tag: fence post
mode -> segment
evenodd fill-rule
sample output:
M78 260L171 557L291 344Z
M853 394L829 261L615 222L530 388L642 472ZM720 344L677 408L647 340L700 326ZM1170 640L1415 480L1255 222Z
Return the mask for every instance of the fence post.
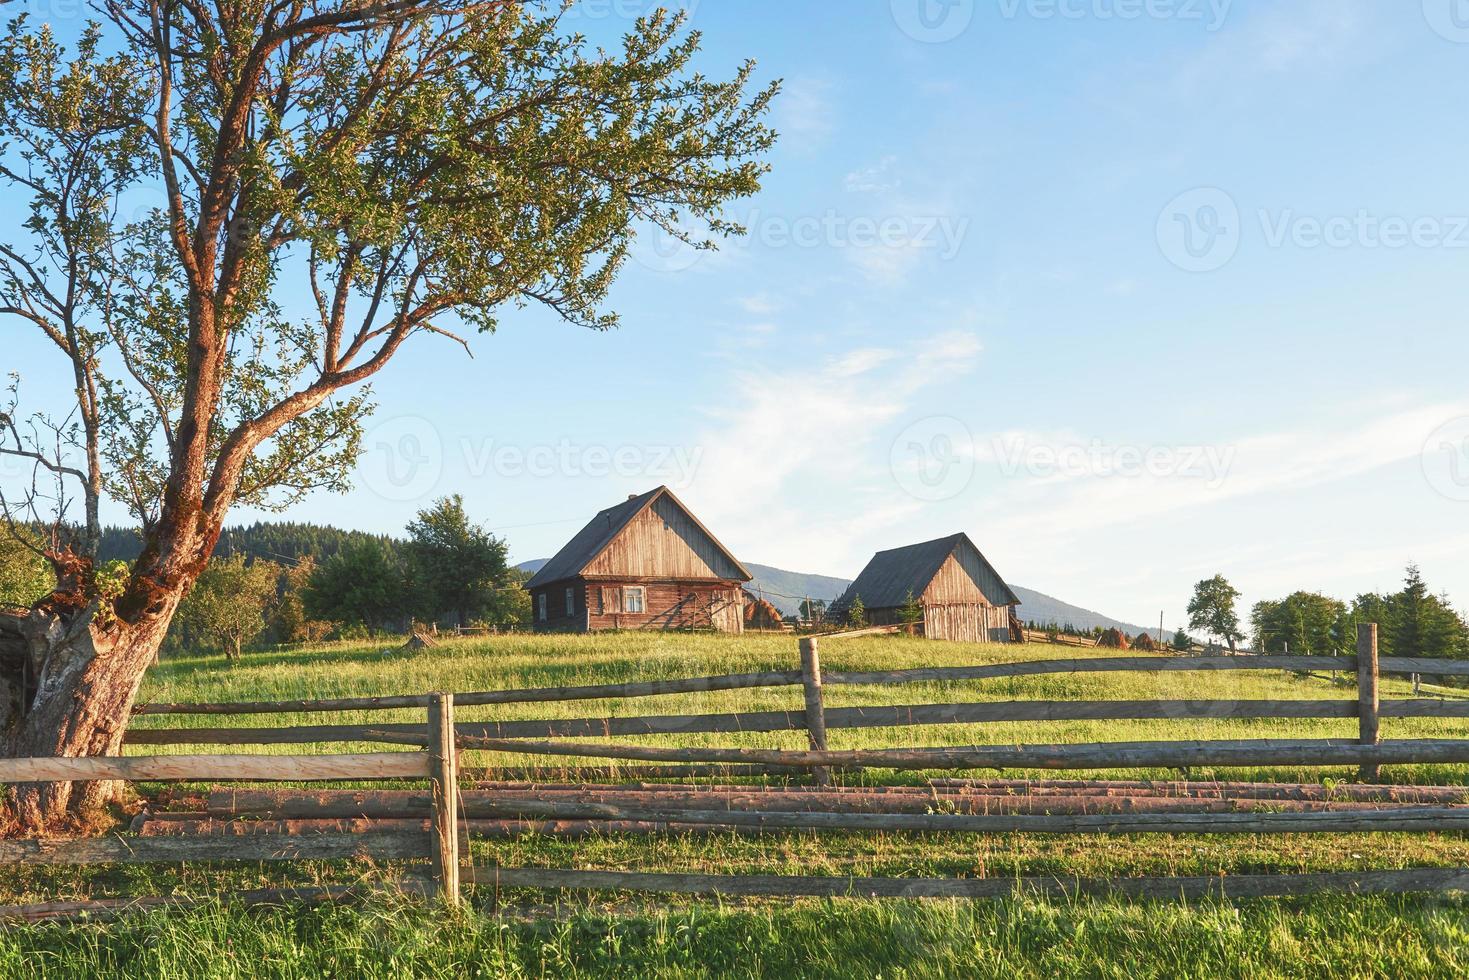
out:
M1366 745L1377 745L1379 740L1379 681L1378 658L1378 625L1374 623L1359 623L1358 628L1357 653L1357 666L1359 697L1359 743ZM1359 778L1364 782L1377 782L1380 776L1380 767L1375 764L1365 764L1360 767Z
M827 743L818 642L814 636L800 639L799 643L805 704L805 717L810 749L814 751L826 751ZM830 768L820 767L812 770L819 786L831 785Z
M437 896L452 908L460 904L457 763L454 723L454 702L452 694L436 693L430 696L428 710L429 744L433 810L432 828L433 844L431 849L433 878Z

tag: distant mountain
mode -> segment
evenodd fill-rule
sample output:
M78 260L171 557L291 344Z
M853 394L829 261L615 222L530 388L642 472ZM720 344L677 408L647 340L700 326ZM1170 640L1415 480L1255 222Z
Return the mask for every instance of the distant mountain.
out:
M808 597L815 600L825 600L828 604L844 592L851 580L814 574L793 572L746 562L745 567L755 576L746 588L771 602L786 616L797 615L801 602Z
M746 562L745 566L755 576L746 588L775 605L784 616L796 615L804 597L830 602L840 596L850 584L850 580L830 576L802 573ZM1145 627L1118 620L1024 587L1012 586L1022 603L1017 613L1023 621L1067 625L1083 630L1117 628L1132 636L1144 631ZM548 559L535 559L515 566L528 574L535 574ZM1155 634L1156 626L1145 631ZM1165 633L1165 639L1170 638L1172 633Z
M1046 624L1053 622L1063 627L1069 624L1081 630L1117 628L1133 636L1145 631L1156 637L1157 627L1147 628L1108 617L1100 613L1072 605L1048 595L1019 586L1012 585L1012 589L1023 602L1016 613L1022 621ZM1171 639L1171 631L1164 634L1165 641Z

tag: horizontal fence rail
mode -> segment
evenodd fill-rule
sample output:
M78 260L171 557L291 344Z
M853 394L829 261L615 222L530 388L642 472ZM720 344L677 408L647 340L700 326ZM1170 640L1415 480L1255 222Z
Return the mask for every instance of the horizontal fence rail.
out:
M810 769L832 766L854 766L905 770L954 769L1188 769L1203 766L1238 767L1295 765L1316 767L1440 763L1469 763L1469 739L1381 741L1370 745L1347 740L1243 740L1080 743L890 749L808 751L743 748L671 748L616 744L460 738L461 746L507 753L666 762L752 763ZM383 734L384 740L400 740L405 744L421 744L421 738Z
M880 685L967 681L1041 675L1110 672L1231 671L1239 670L1356 671L1357 657L1248 655L1232 656L1144 656L1053 659L977 666L853 672L824 671L825 685ZM505 704L613 699L801 685L802 671L770 671L571 687L531 688L454 694L456 706L463 707ZM134 706L133 715L297 713L425 708L429 702L428 695L395 695L322 699L213 703L145 703ZM1378 669L1384 673L1469 676L1469 661L1416 658L1381 658Z
M1353 718L1360 714L1358 700L1193 700L1025 701L869 706L823 709L827 730L1032 721ZM462 737L502 739L634 736L669 734L756 733L803 730L809 726L805 710L734 713L694 714L459 723L455 728ZM410 724L376 724L368 725L310 725L283 727L170 728L129 730L124 741L130 745L234 744L272 744L381 741L383 735L417 734L422 727ZM1469 700L1406 699L1380 702L1381 717L1469 718Z
M0 758L0 783L112 780L139 781L316 781L426 778L430 772L423 752L386 752L358 754L291 756L239 755L187 755L146 757Z
M902 878L684 874L588 870L492 867L465 869L465 881L502 889L525 888L612 891L698 895L857 898L944 898L993 899L1024 895L1116 894L1137 898L1188 899L1215 897L1235 899L1340 892L1355 894L1397 894L1417 892L1469 892L1469 868L1437 868L1286 875L1235 875L1092 880L1054 876L1042 878Z

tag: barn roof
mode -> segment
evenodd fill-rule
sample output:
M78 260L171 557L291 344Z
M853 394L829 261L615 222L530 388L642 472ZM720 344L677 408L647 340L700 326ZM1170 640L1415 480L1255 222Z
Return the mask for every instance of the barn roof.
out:
M576 577L602 553L637 516L661 498L665 498L682 511L729 561L747 581L754 577L744 567L666 486L660 486L601 511L547 562L527 583L527 589Z
M969 548L1005 591L1004 600L996 605L1020 604L1020 600L966 534L962 532L930 541L879 552L871 560L835 605L834 610L844 610L855 597L860 596L866 608L890 608L904 606L910 592L915 597L921 596L949 556L961 548Z

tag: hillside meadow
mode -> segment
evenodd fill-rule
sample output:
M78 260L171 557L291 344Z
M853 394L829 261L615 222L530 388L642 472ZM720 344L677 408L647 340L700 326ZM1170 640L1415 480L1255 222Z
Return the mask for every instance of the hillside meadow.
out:
M169 977L482 975L487 976L688 976L721 975L1041 976L1450 975L1469 971L1469 904L1426 896L1181 903L1028 897L1002 902L819 900L710 900L654 896L471 892L471 912L450 918L388 896L358 905L310 910L244 910L227 903L233 890L280 885L379 881L404 869L305 862L294 865L4 870L0 896L13 902L128 894L225 895L225 903L184 911L139 914L111 924L9 928L0 934L0 975L39 965L44 975ZM475 864L736 873L920 876L1078 876L1207 875L1469 865L1469 843L1461 835L1135 836L951 835L769 833L764 836L541 838L473 842ZM604 683L796 667L796 641L784 635L605 634L594 636L510 636L448 641L428 650L403 651L398 640L251 653L232 666L215 657L167 657L145 680L141 701L273 700ZM1354 678L1266 671L1057 675L958 683L827 688L828 706L996 700L1202 698L1352 699ZM831 731L832 748L1187 738L1353 737L1355 720L1189 721L1029 723ZM461 709L460 721L801 708L798 687L556 704L546 703ZM821 650L827 670L867 670L1085 656L1073 650L931 643L903 637L826 639ZM423 720L422 710L196 718L145 715L138 726L317 724ZM804 732L630 738L641 744L804 747ZM1351 781L1352 771L1278 768L1194 771L1191 776L1316 782ZM1383 737L1463 737L1465 721L1388 719ZM1469 784L1469 767L1415 766L1384 770L1392 782ZM469 767L528 762L528 758L468 752ZM847 781L912 782L921 775L878 772L844 776ZM334 744L246 748L291 753L369 747ZM1407 681L1387 679L1383 697L1409 696ZM1095 773L1173 778L1173 771Z

